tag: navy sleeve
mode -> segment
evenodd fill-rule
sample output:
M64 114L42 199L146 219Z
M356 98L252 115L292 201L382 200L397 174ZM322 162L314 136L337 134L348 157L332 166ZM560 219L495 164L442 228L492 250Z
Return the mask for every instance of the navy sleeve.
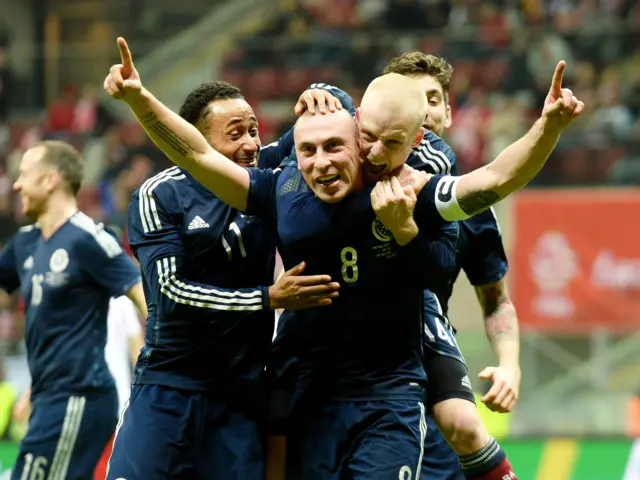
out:
M292 153L294 146L293 128L292 128L287 132L277 141L263 147L260 153L258 167L262 169L274 169L280 166L281 162Z
M456 157L449 145L441 138L431 131L425 130L425 134L420 144L413 149L412 153L407 161L408 165L416 169L426 171L429 173L437 175L443 174L457 176L458 172L457 166Z
M72 222L77 223L82 222L80 226L88 233L76 247L75 252L79 255L83 270L98 284L105 288L113 298L121 296L141 281L140 271L133 261L127 256L118 240L104 228L102 224L96 224L90 219L84 219L72 218Z
M508 263L502 240L501 234L494 211L491 208L469 219L460 222L461 233L464 237L468 249L461 266L473 286L480 286L496 282L504 277L508 269Z
M343 108L347 110L351 115L355 115L355 109L354 105L353 98L344 91L337 87L323 83L312 83L307 90L314 89L320 89L325 90L330 93L339 100Z
M399 251L402 256L410 266L410 270L424 288L433 289L445 282L452 281L455 274L456 264L456 244L458 236L458 227L457 222L448 222L436 224L425 224L421 219L415 218L419 228L419 234Z
M5 246L0 253L0 288L10 294L20 286L20 282L17 265L16 266L15 241L15 237L13 237Z
M141 203L138 192L134 193L128 212L128 236L131 247L140 264L144 278L148 303L157 305L165 314L180 309L187 309L185 315L205 311L231 311L242 315L269 308L268 287L260 286L253 288L231 289L217 287L190 280L186 275L186 257L181 234L181 213L172 188L168 184L160 187L146 192L149 200Z
M246 212L249 215L259 216L262 220L274 223L276 218L276 189L281 170L277 169L273 170L256 168L249 168L250 182Z

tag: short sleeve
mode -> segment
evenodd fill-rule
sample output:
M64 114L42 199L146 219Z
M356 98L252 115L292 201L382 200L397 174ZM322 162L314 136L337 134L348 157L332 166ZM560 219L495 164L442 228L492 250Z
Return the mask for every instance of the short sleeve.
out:
M141 281L141 275L139 269L131 258L127 256L118 240L100 224L94 224L92 230L88 229L87 233L75 247L83 268L92 279L107 290L113 298L124 294Z
M508 263L502 240L500 229L494 212L492 208L460 223L461 234L466 245L466 250L461 266L472 285L477 286L491 284L503 278L508 269Z

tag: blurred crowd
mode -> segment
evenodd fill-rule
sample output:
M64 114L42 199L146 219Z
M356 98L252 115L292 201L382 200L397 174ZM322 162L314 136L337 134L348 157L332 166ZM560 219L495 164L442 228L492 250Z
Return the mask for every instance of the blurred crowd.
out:
M425 0L280 0L281 14L258 34L245 40L226 62L224 76L243 88L263 118L263 131L274 137L292 124L289 111L278 106L283 98L289 105L301 89L314 82L327 82L345 89L357 99L371 79L380 73L389 59L402 52L412 50L436 53L448 59L455 69L451 93L454 121L448 137L464 170L474 169L493 158L507 145L524 133L540 110L557 61L563 59L569 62L565 82L587 104L587 109L558 149L559 160L551 164L536 181L541 184L639 183L638 160L640 148L635 139L640 131L640 4L634 0L455 0L449 1Z
M640 4L635 0L277 0L279 14L254 35L242 40L224 62L222 78L240 86L258 114L263 144L273 140L292 125L292 106L299 93L313 82L324 82L339 86L351 94L357 102L369 81L379 74L388 60L403 51L420 50L445 56L455 68L451 94L454 122L446 137L456 152L462 171L480 167L526 131L539 112L557 60L568 61L565 83L587 104L586 111L561 142L553 158L535 183L542 185L640 184L640 17ZM168 166L168 161L153 147L137 124L123 123L113 118L98 100L100 85L66 85L56 100L47 105L41 119L25 120L11 111L11 97L19 91L5 55L11 38L0 31L0 246L24 220L19 216L19 199L11 192L22 152L39 139L56 138L74 143L86 156L86 182L80 196L81 208L92 216L123 231L130 194L150 175ZM19 338L21 333L7 311L0 308L0 338Z

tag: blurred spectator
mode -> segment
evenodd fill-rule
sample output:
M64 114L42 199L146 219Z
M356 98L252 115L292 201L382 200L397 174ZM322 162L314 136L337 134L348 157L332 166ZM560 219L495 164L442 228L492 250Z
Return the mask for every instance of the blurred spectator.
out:
M12 75L9 66L6 50L0 45L0 123L6 122L9 114L10 103L12 84Z
M73 130L77 99L77 87L73 84L69 84L65 86L60 97L53 102L48 111L48 117L45 126L46 132L56 137L62 137L67 138Z

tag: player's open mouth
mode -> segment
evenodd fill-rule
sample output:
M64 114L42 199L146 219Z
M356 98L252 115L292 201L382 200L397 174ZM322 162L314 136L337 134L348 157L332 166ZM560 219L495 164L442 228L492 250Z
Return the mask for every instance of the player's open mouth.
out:
M258 164L257 163L255 158L251 159L243 159L238 161L237 164L243 167L254 167Z
M381 173L385 170L386 166L386 163L375 163L371 161L368 159L366 159L367 166L367 170L372 174L377 175Z
M326 186L330 185L339 180L340 176L339 174L335 174L331 175L327 175L319 177L316 179L317 183Z

